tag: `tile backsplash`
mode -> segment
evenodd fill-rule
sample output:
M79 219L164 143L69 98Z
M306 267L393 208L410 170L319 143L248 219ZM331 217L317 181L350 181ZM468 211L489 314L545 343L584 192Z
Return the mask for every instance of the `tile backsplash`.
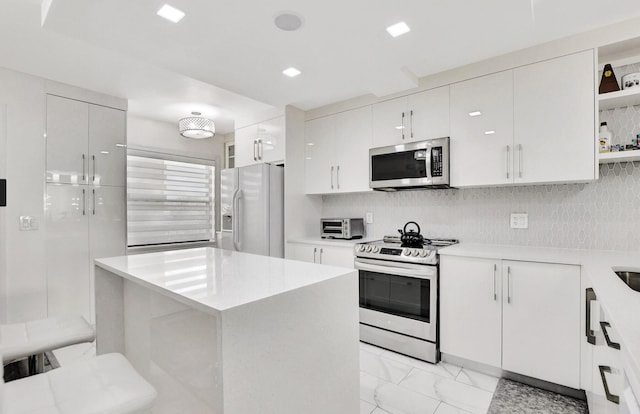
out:
M586 184L570 184L464 189L406 191L394 193L379 192L323 196L323 217L364 217L367 212L373 212L374 224L367 224L367 237L381 237L387 234L397 234L397 230L410 220L419 222L425 237L457 238L462 242L572 248L633 251L640 252L640 162L600 165L600 180ZM510 229L510 213L520 213L528 213L529 229Z

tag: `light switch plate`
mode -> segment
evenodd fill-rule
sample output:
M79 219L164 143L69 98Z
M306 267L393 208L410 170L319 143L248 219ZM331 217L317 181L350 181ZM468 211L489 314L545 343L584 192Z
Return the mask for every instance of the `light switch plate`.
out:
M20 216L19 226L21 231L31 231L38 230L38 223L39 225L37 218L33 216Z
M528 214L526 213L511 213L510 220L511 228L514 229L527 229L528 227Z
M367 212L366 214L366 218L365 220L367 224L372 224L373 222L373 213L371 212Z

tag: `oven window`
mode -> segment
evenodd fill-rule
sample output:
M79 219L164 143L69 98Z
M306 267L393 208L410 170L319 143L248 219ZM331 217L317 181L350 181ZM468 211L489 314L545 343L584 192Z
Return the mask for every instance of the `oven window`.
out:
M360 307L366 308L426 322L430 322L430 293L431 285L430 280L359 270L360 300Z
M416 160L414 156L416 150L386 154L376 155L372 156L371 162L372 168L372 180L377 181L392 180L408 178L421 178L426 177L426 164L424 160Z

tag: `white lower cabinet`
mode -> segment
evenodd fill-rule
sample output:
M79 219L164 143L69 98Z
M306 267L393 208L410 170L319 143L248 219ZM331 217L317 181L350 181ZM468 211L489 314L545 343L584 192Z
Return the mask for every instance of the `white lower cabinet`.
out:
M297 260L326 265L354 268L354 262L353 247L349 246L331 246L320 244L313 244L289 242L287 245L287 259Z
M92 323L95 319L94 310L93 277L93 260L97 258L125 255L126 251L126 228L125 187L97 187L81 185L47 184L45 215L47 247L46 262L48 308L48 316L75 316L80 315Z
M441 349L443 353L493 366L519 374L578 389L580 384L580 268L576 266L463 257L441 256L440 298L441 306Z

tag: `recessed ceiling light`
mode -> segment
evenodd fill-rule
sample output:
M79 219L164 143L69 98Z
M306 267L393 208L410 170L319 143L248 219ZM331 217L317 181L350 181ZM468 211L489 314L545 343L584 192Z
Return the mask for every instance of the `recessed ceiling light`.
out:
M470 112L469 115L469 116L473 117L482 115L480 111L472 111L474 112Z
M289 12L290 13L283 13L276 16L274 20L274 24L280 29L284 31L294 31L299 29L302 25L302 21L301 17L293 13Z
M410 29L408 25L404 22L400 22L386 28L387 32L393 37L397 37L410 31Z
M157 15L158 15L174 23L178 22L185 17L185 13L182 11L167 4L165 4L158 10Z
M301 74L301 71L294 67L290 67L286 69L282 72L282 73L287 76L291 77L295 77Z
M495 131L493 130L487 130L489 131L485 131L484 134L487 135L495 134Z

